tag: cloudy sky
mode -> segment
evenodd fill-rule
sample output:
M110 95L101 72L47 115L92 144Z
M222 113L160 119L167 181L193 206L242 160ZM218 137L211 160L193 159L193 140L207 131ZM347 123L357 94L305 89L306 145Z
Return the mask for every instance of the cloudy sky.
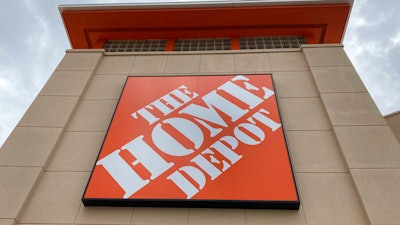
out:
M133 1L69 0L16 0L9 1L0 8L0 140L0 147L16 125L47 80L65 53L65 49L70 48L69 43L57 7L61 4L124 2L131 2ZM346 51L375 101L382 114L385 115L400 110L400 0L355 0L344 43Z

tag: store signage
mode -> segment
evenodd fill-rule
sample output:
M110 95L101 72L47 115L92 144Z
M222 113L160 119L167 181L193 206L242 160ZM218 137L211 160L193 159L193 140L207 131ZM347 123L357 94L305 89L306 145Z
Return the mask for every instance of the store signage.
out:
M216 207L277 208L299 209L299 201L280 118L271 74L257 75L191 76L128 77L84 194L82 202L86 205L151 206Z

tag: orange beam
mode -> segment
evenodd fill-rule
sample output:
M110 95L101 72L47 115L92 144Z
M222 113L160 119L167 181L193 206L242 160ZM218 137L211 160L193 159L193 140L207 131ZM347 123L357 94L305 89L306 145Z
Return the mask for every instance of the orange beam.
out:
M99 44L104 40L111 39L123 40L128 39L152 39L163 38L167 39L186 38L202 38L256 36L300 35L308 37L308 43L341 43L350 8L350 4L337 4L333 5L276 6L217 8L143 9L121 10L66 10L61 13L73 48L79 49L92 48L99 48Z

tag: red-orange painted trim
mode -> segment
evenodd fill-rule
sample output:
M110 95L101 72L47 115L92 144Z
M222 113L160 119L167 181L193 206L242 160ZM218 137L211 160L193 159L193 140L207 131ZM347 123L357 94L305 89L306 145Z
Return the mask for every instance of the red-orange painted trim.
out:
M97 40L93 46L93 48L98 49L102 48L104 45L106 40L104 39L97 39Z
M240 48L239 38L235 37L232 37L231 40L231 49L234 50L239 50Z
M130 39L144 39L163 38L167 39L186 38L240 37L245 36L265 36L296 35L307 36L307 43L337 43L341 42L350 8L350 4L338 4L334 5L275 6L217 8L165 9L108 10L66 10L61 13L73 48L99 48L98 42L102 40L113 39L125 40Z
M174 49L175 39L168 39L166 45L165 51L173 51Z

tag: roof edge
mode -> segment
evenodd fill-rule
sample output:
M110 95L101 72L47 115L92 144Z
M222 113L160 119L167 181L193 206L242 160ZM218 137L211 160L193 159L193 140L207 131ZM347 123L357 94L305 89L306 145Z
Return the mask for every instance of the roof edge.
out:
M395 115L400 114L400 110L398 110L393 112L392 112L382 116L385 118L387 118Z
M205 8L203 7L212 8L226 7L255 6L278 6L301 5L314 5L337 4L348 4L353 5L354 0L285 0L287 1L279 0L230 0L224 1L206 0L202 1L197 0L193 1L184 1L146 2L128 3L106 4L79 4L63 5L59 5L59 9L60 13L67 10L79 11L82 10L108 10L131 9L153 9L176 8Z

